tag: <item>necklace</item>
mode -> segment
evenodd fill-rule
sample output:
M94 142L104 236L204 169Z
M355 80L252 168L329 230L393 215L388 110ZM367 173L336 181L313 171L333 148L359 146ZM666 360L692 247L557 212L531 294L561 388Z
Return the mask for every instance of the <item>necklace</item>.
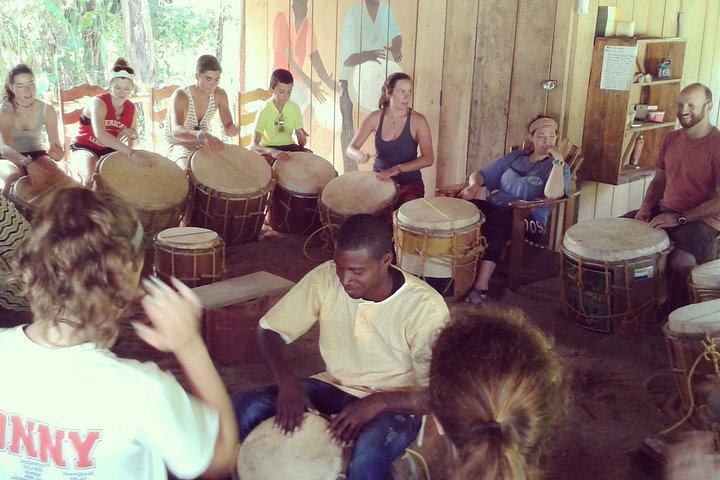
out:
M19 107L27 109L30 108L35 104L36 100L35 98L29 105L23 105L16 101L15 100L15 104L18 108Z

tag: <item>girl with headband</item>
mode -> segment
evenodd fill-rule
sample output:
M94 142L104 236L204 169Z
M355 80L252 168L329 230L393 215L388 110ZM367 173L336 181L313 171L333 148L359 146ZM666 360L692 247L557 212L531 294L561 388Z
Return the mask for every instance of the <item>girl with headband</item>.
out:
M97 163L102 156L118 150L133 159L133 149L130 145L138 138L136 109L130 98L134 90L134 71L123 58L118 58L109 75L109 91L92 98L88 105L83 109L77 135L70 146L72 151L69 168L74 174L80 177L81 183L87 187L91 187Z

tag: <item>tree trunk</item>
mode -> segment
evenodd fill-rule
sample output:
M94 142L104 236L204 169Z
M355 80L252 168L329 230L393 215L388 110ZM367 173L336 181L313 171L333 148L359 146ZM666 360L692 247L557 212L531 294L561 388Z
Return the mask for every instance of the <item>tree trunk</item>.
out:
M148 0L121 0L121 9L125 42L125 48L128 62L135 70L136 79L151 87L157 86L157 75L154 58L154 41Z

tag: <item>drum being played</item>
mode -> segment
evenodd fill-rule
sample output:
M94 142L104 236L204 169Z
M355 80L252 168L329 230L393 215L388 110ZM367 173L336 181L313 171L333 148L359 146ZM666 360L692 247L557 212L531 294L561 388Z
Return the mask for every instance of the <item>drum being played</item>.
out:
M665 230L652 228L646 223L635 219L619 218L593 219L574 225L566 232L563 242L561 266L561 296L563 300L565 316L576 325L591 330L610 333L614 330L638 333L650 333L658 330L657 317L667 299L666 259L672 248Z
M318 205L318 209L323 227L323 238L329 250L334 248L334 232L352 215L364 213L386 218L389 226L392 220L392 212L397 202L398 191L397 186L392 180L378 180L376 172L354 171L340 176L330 181L323 190Z
M222 150L216 151L203 147L197 150L191 157L189 175L192 186L193 206L190 225L217 231L228 245L257 240L260 235L273 185L272 170L262 156L239 146L226 144Z
M394 239L397 264L402 269L423 279L451 301L464 297L473 285L478 260L486 245L485 240L481 233L481 226L484 221L484 215L471 203L462 199L443 197L414 199L402 205L394 214Z
M720 298L700 303L687 305L672 312L668 317L668 321L663 328L673 375L678 387L685 412L695 426L709 430L713 424L720 422L720 366L718 362L720 355Z
M317 205L319 196L323 189L333 178L337 177L337 173L331 163L321 157L308 152L291 152L289 161L276 161L273 166L276 183L272 196L268 213L268 223L275 231L293 234L309 234L321 227Z
M188 197L189 187L188 181L183 171L176 165L164 156L144 150L136 150L133 155L141 157L149 166L145 167L139 166L136 160L121 152L114 152L104 156L98 164L95 183L99 190L112 192L125 202L135 208L145 232L145 245L149 249L156 234L169 227L178 226Z
M720 298L720 260L714 260L694 267L689 277L690 299L692 303L697 303Z
M12 184L9 189L9 199L15 206L27 219L31 220L37 204L48 194L57 190L64 188L77 187L79 188L83 186L66 175L58 175L50 184L40 189L33 187L31 179L28 175L21 177Z
M225 267L225 258L224 243L217 233L209 229L194 227L173 227L162 231L155 236L154 249L154 268L157 276L169 283L170 277L175 277L190 287L205 285L221 280L224 275Z
M242 480L265 480L272 479L295 480L336 480L343 475L346 467L343 455L343 448L333 443L330 435L327 431L330 422L319 415L307 413L299 429L291 435L285 435L273 424L274 418L267 419L255 428L242 443L238 456L237 469L238 477Z

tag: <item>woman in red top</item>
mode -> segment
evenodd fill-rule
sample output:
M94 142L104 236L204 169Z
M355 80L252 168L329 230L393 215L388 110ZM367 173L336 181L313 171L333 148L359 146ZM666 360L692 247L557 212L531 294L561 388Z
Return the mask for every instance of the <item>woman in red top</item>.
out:
M92 98L90 102L83 110L77 135L70 146L71 151L70 168L85 186L91 186L97 163L102 156L115 151L121 152L132 158L133 150L129 145L137 138L135 106L129 99L134 89L134 71L123 58L118 58L109 76L109 91Z

